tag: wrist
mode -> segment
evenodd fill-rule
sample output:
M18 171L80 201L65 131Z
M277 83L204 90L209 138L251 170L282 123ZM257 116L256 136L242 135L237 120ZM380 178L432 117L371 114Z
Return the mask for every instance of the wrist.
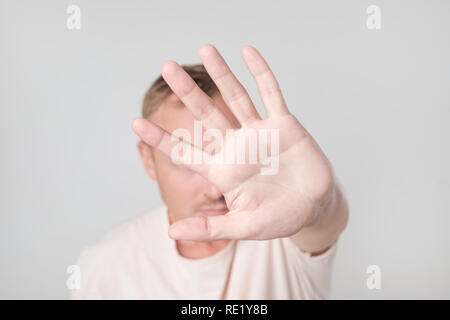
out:
M321 220L323 220L324 216L328 214L336 201L337 185L334 183L330 189L326 192L324 196L313 205L313 213L304 225L304 227L310 227L320 223Z

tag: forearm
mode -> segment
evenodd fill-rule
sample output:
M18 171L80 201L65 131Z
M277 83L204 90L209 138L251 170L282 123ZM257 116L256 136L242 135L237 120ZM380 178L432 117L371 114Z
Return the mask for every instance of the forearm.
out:
M290 239L302 250L317 255L325 251L336 241L345 228L347 224L349 213L348 203L341 191L338 184L335 184L328 197L320 208L312 222L310 222L306 225L297 233L291 236Z

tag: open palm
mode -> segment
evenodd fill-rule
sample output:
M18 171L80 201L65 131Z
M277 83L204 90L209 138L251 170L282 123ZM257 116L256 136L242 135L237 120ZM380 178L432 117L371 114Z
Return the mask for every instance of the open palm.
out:
M176 239L204 241L223 239L270 239L289 236L299 231L306 224L314 220L315 214L333 186L334 180L332 169L328 160L312 137L293 115L289 112L276 79L263 57L253 47L247 46L242 49L242 55L249 70L255 79L267 114L267 119L262 119L258 113L245 89L233 74L217 50L212 45L206 45L199 49L199 55L205 67L217 86L224 100L239 122L241 127L235 128L213 103L212 99L202 91L190 77L177 63L170 61L163 64L162 75L174 93L180 98L196 119L201 120L206 129L214 129L224 132L233 128L233 134L227 137L243 137L247 131L267 132L267 157L256 164L250 163L247 158L245 163L226 163L220 161L196 164L185 162L183 164L203 176L217 187L223 193L229 212L221 216L187 218L173 223L169 231L170 236ZM172 135L146 119L136 119L133 123L133 129L145 142L170 156L174 146ZM224 159L226 151L236 146L229 139L225 139L221 150L213 155L213 159L218 158ZM277 158L276 171L265 175L263 161ZM277 131L276 140L269 133ZM247 144L244 151L248 151L251 146ZM257 142L260 147L260 136L257 136ZM278 148L272 148L276 142Z

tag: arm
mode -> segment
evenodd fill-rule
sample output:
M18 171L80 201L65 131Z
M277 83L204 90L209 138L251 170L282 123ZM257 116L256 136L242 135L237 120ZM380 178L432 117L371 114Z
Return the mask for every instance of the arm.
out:
M328 195L322 202L318 209L317 213L310 222L303 226L301 230L289 238L303 251L310 252L312 256L319 255L326 252L329 247L334 244L347 225L349 214L349 209L347 201L338 184L336 183Z

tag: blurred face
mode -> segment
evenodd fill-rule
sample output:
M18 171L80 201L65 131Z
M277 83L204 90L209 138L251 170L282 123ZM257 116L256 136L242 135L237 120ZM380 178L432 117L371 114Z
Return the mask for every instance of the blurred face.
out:
M201 176L183 166L174 164L169 157L156 149L152 148L141 141L138 145L139 150L144 167L151 179L157 180L159 188L162 198L168 209L169 219L171 223L184 218L195 216L211 216L224 214L229 212L222 194L216 187ZM194 123L195 119L188 109L184 105L176 96L172 94L162 103L152 116L152 121L162 128L171 133L175 130L181 128L189 131L191 137L194 137ZM239 128L239 123L229 109L219 93L213 99L216 107L226 116L233 125Z

